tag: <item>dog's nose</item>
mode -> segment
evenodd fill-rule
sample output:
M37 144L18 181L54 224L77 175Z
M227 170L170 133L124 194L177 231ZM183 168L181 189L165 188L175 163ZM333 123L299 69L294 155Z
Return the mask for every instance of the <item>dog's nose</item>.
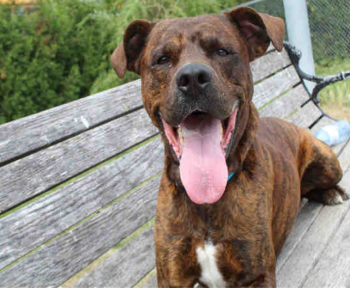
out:
M176 76L176 82L178 87L182 92L186 94L190 93L194 94L203 92L208 85L211 81L212 75L211 71L209 67L205 65L197 63L192 63L184 66L179 70Z

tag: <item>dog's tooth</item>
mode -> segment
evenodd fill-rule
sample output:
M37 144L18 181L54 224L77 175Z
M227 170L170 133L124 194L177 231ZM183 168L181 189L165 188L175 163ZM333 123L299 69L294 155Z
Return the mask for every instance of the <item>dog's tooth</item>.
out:
M239 100L236 100L233 105L231 110L231 114L229 115L232 115L235 109L238 105L239 104Z
M185 143L184 142L182 131L181 127L180 125L177 132L178 132L179 139L181 144Z

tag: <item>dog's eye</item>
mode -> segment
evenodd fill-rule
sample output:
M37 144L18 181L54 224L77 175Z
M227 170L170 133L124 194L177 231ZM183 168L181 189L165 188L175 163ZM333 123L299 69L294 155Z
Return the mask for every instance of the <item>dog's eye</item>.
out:
M157 64L161 65L169 63L170 59L169 58L165 56L162 56L158 58L157 63Z
M219 49L217 52L218 55L221 56L226 56L230 53L225 49Z

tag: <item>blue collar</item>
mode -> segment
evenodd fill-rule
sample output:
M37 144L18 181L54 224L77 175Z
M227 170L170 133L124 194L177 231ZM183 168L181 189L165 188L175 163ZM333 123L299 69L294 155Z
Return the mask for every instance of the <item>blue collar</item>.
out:
M233 177L234 173L234 172L230 173L228 176L228 180L226 181L228 181Z

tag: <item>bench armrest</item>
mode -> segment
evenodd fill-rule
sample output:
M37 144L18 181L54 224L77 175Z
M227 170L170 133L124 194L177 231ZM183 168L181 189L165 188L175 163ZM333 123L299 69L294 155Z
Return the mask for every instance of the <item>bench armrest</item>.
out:
M336 82L345 80L350 78L350 70L340 72L339 74L324 76L311 75L306 73L299 67L299 62L302 56L302 52L288 42L284 41L284 47L287 51L292 63L294 66L301 79L311 81L317 83L313 90L311 94L309 92L310 98L309 102L311 100L317 105L321 100L317 97L319 92L325 87Z

